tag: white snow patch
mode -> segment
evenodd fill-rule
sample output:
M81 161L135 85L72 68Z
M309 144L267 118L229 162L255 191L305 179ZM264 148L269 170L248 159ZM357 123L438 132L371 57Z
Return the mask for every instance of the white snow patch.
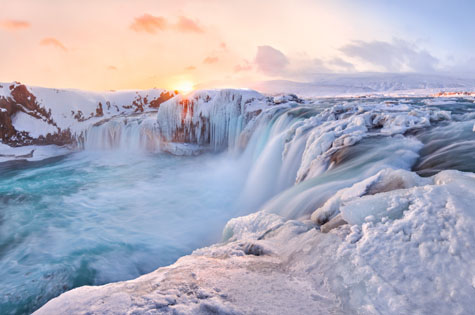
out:
M64 155L72 152L69 148L53 145L46 145L42 146L36 145L31 145L19 147L11 147L0 142L0 163L14 160L18 160L37 161L53 157L58 156Z
M45 136L49 133L50 134L54 134L58 132L58 128L52 125L47 122L29 115L22 112L18 112L13 116L12 121L14 128L18 131L24 131L28 132L31 137L36 138L40 136Z

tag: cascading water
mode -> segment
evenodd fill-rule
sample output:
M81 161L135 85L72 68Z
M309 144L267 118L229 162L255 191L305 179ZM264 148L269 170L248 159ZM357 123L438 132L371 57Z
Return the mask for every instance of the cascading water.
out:
M131 117L117 117L90 127L85 131L84 149L89 150L119 150L132 152L136 151L155 152L159 151L160 147L160 135L154 118L154 114L147 113L139 116Z
M186 99L180 97L162 105L158 112L125 117L115 117L91 126L84 133L84 150L59 159L24 165L5 165L0 174L1 233L0 260L2 283L0 313L29 313L63 291L85 284L99 284L133 278L169 263L199 247L219 241L222 228L228 219L262 209L290 218L312 219L321 224L337 215L339 201L334 198L337 192L389 169L436 172L441 169L452 168L473 171L473 165L464 163L475 144L473 103L457 104L457 112L451 114L449 106L429 106L419 99L334 99L304 102L293 97L278 102L251 91L224 90L198 93ZM438 141L439 134L453 137L445 142ZM180 157L175 155L193 155L203 153L199 156Z

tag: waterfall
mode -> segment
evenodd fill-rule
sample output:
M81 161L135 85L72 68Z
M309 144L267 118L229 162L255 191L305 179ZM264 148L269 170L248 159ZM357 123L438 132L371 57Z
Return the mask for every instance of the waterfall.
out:
M135 117L124 117L120 116L94 125L88 128L85 133L84 142L84 149L89 150L117 150L133 152L156 152L160 150L160 135L155 120L151 114L145 114Z
M218 91L199 91L186 97L179 96L161 105L157 114L144 114L132 117L116 117L91 127L86 131L84 149L114 149L126 151L167 152L177 155L194 155L207 151L228 153L247 176L242 191L239 206L243 209L257 210L261 207L289 218L296 218L309 215L326 202L328 198L344 187L348 187L385 169L398 169L411 170L418 160L425 140L411 131L427 128L442 121L452 121L451 112L434 107L400 101L342 99L302 101L291 97L269 98L252 91L240 90L222 90ZM426 158L418 163L424 168L428 163Z

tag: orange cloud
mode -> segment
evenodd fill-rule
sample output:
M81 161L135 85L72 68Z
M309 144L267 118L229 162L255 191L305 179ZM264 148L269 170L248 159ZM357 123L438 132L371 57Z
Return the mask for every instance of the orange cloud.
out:
M51 38L45 38L40 41L40 45L43 46L52 46L56 48L58 48L64 51L67 51L67 49L59 40L49 37Z
M137 32L144 32L154 34L159 30L164 30L168 27L166 19L162 17L158 17L148 14L143 14L145 15L135 18L134 17L134 22L130 26L131 29Z
M215 63L219 61L219 58L217 57L207 56L209 57L206 57L203 61L204 64L211 64Z
M4 21L0 21L0 28L7 30L11 30L12 31L25 29L30 28L31 24L29 22L20 20L2 20Z
M194 66L189 66L184 69L187 71L192 71L196 70L196 67Z
M237 72L248 71L252 70L253 66L249 61L246 60L245 59L243 64L239 64L234 67L234 70L237 74Z
M107 70L112 70L113 71L118 70L117 67L113 66L114 65L109 65L107 68Z
M182 32L188 32L203 33L204 31L196 22L186 17L182 16L180 16L178 21L176 25L175 24L176 29Z

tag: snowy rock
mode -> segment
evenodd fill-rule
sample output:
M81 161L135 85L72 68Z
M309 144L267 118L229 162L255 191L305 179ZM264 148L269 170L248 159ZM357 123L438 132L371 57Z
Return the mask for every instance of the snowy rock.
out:
M0 84L0 139L3 143L16 146L36 144L42 145L47 144L61 145L74 143L88 127L102 120L118 115L139 113L157 110L161 104L175 95L174 93L156 89L137 92L133 91L96 93L76 90L64 90L30 87L16 82L11 84Z

